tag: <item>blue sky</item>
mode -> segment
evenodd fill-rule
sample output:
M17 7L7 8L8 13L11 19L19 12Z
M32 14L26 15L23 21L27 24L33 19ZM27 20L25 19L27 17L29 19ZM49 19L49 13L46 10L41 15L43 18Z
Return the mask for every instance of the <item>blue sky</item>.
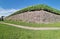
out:
M46 4L50 6L60 10L60 0L0 0L0 16L5 16L9 15L18 10L24 8L28 6L39 4Z

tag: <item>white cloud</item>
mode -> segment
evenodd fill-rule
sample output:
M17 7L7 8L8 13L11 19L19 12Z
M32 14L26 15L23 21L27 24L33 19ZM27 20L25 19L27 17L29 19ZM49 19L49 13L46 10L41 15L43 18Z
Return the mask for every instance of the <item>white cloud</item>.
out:
M0 8L0 16L7 16L13 13L18 10L20 9L5 9L1 7Z

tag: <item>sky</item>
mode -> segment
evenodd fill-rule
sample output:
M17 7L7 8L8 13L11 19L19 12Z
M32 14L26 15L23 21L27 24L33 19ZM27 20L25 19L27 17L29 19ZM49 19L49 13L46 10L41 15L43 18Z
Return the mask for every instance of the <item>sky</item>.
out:
M0 0L0 16L7 16L11 14L12 14L18 10L19 10L26 7L38 4L45 4L57 9L60 10L60 0Z

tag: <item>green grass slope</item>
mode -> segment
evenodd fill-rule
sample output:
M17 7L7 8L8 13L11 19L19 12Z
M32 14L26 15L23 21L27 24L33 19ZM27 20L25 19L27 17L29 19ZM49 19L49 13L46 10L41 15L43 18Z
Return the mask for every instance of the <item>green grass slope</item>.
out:
M19 21L20 22L16 21L9 21L11 20L7 21L8 20L4 21L4 22L13 24L25 26L34 27L60 27L60 22L51 23L47 24L41 23L40 24L34 23L30 23Z
M11 16L14 15L18 14L29 11L36 11L43 10L54 13L55 14L56 14L60 15L60 10L55 9L47 5L43 4L38 4L40 5L35 5L24 8L12 14Z
M60 31L58 30L52 31L54 30L50 31L52 30L44 31L39 31L27 30L18 28L11 26L3 24L0 24L0 39L60 39Z

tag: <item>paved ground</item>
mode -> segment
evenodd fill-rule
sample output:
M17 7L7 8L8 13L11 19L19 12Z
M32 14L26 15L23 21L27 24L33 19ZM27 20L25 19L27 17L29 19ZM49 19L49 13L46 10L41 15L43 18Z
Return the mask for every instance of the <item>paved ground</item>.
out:
M0 23L9 25L14 26L20 28L32 30L60 30L60 27L32 27L24 26L12 24L3 22L0 22Z

